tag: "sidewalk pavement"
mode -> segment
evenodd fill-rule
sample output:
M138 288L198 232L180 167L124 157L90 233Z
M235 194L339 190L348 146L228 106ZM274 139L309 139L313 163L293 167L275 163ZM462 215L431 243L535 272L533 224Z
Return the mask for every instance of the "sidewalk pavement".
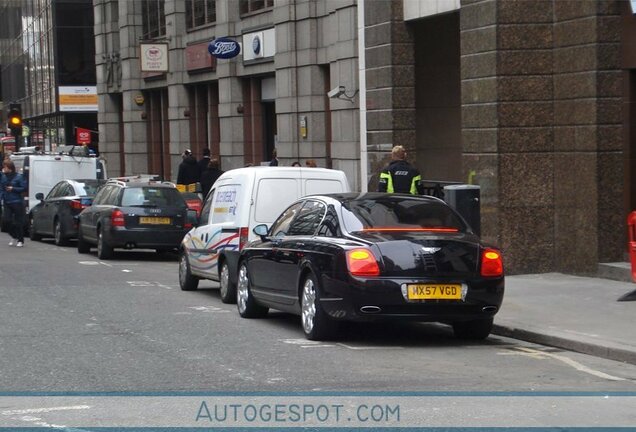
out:
M636 364L636 301L616 301L622 296L636 289L636 284L597 278L574 276L556 273L545 274L506 276L506 290L501 310L495 317L494 334L589 354L604 358Z

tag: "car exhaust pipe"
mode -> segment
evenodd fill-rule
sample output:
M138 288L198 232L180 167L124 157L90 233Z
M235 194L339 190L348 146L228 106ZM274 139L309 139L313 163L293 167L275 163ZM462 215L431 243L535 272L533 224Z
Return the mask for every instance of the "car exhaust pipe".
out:
M495 312L499 309L495 306L487 306L482 308L482 312L487 313Z
M364 306L360 308L360 311L364 313L372 314L381 312L381 308L377 306Z

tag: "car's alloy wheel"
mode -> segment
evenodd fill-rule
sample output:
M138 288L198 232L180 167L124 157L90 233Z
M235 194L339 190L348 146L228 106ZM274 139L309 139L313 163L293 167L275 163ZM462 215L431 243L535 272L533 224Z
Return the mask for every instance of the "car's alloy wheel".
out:
M61 221L58 219L56 219L54 225L54 236L55 244L59 246L67 245L67 241L63 234L62 230Z
M223 303L235 303L237 300L237 295L236 286L231 282L230 275L230 271L227 262L223 262L221 266L220 277L220 296Z
M193 276L191 272L190 267L187 256L185 251L180 254L179 263L179 282L181 290L186 291L192 291L198 288L199 279Z
M34 228L34 224L33 217L30 217L29 230L29 238L33 241L37 241L41 240L42 236L38 234L37 233Z
M101 228L98 232L98 236L97 253L98 258L105 260L111 258L113 254L113 248L109 245L107 243L104 237L103 231Z
M315 280L312 274L308 274L304 281L301 296L301 319L304 333L309 340L323 340L332 338L335 334L339 323L333 320L325 313L320 304L319 299L319 295Z
M493 318L487 318L483 319L479 319L468 321L463 321L455 322L452 324L455 336L460 339L475 340L482 340L487 338L492 331L493 323Z
M241 263L238 277L237 298L237 308L240 315L245 318L258 318L263 317L268 313L268 308L257 304L250 291L250 283L248 270L245 263Z

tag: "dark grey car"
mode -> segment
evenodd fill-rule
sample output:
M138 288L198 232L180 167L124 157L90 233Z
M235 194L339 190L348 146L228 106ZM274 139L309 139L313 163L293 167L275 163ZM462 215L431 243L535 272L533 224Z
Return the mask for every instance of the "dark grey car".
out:
M113 181L111 180L99 190L91 206L85 209L79 216L78 253L88 253L92 244L96 245L98 257L105 260L112 256L114 248L132 249L137 248L154 249L160 252L177 249L183 237L192 226L189 222L187 205L181 194L172 184L157 182Z
M57 183L49 192L46 197L40 192L35 197L40 201L29 211L29 231L31 240L39 240L43 237L53 237L57 245L65 245L69 240L77 237L78 217L81 211L91 204L98 188L105 183L105 180L87 179L79 179L75 180L64 180Z

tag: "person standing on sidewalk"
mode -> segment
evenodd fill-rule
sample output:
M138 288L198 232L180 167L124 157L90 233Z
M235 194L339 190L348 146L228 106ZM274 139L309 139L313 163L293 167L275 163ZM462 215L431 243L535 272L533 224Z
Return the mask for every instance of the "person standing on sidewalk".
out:
M392 161L381 171L379 181L378 191L381 192L411 194L415 195L422 194L421 180L421 176L418 170L406 161L406 152L403 146L397 145L392 148Z
M0 192L4 201L5 211L7 211L7 219L11 221L10 234L12 238L9 244L11 246L23 247L24 243L24 227L25 213L24 200L22 194L26 189L26 184L21 174L16 173L16 169L14 163L9 160L4 160L2 167L2 175L0 178Z

